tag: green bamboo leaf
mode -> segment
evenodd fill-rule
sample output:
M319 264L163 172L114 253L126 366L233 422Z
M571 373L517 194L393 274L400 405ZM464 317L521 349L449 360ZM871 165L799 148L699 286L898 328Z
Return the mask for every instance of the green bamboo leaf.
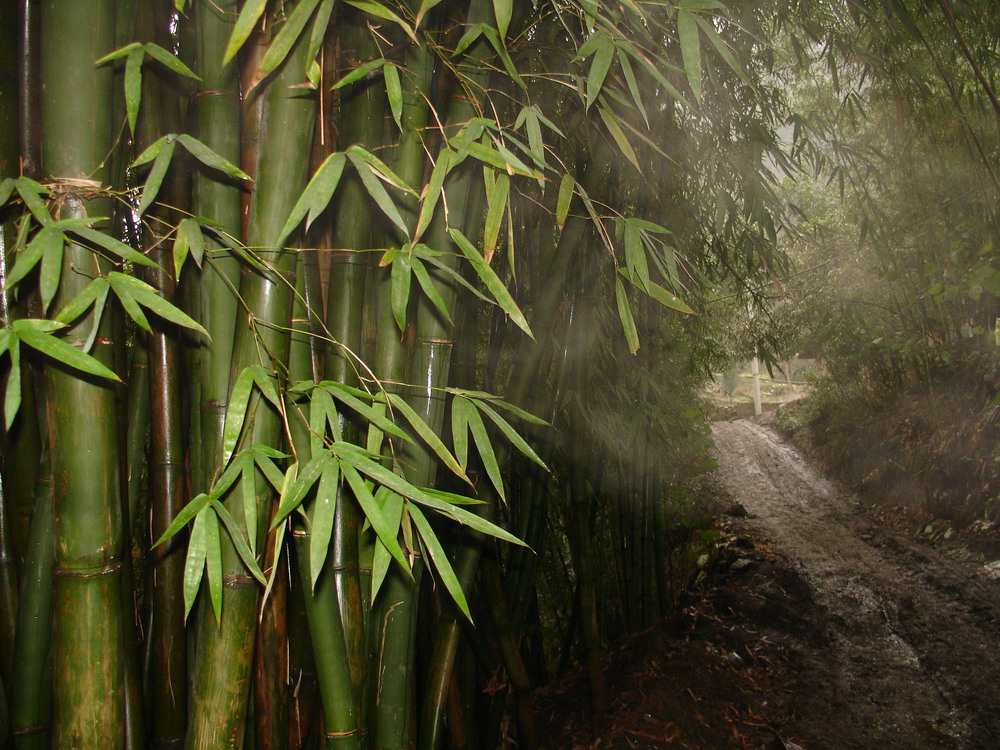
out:
M247 534L251 552L255 557L257 552L256 545L258 520L256 496L255 459L251 452L247 451L241 453L237 461L240 467L240 485L243 513L247 529Z
M373 467L377 467L377 473L395 478L390 480L397 484L408 484L398 476L360 455L342 455L340 462L341 471L361 507L363 513L384 547L409 575L411 571L397 540L398 526L390 526L367 486L359 474L359 470L371 476L369 472ZM392 489L390 485L383 481L383 485ZM377 477L373 477L377 481L382 481Z
M225 65L230 62L248 39L267 5L267 0L247 0L244 5L235 23L221 63Z
M311 589L315 590L316 583L325 563L329 550L334 523L338 486L340 481L338 464L331 460L329 468L325 469L321 475L313 507L309 553L310 563Z
M387 96L393 118L400 131L402 131L402 125L401 120L403 105L403 100L401 84L398 70L393 63L386 61L383 67L383 75L385 83Z
M556 214L556 221L558 229L561 231L565 225L575 188L575 181L572 175L567 173L562 176L557 199Z
M616 298L618 311L626 337L627 342L631 353L635 354L639 347L639 343L638 334L624 286L620 279L616 279Z
M220 477L214 481L208 494L208 499L210 502L220 500L229 490L241 475L241 465L238 459L247 451L242 451L236 455L236 460L227 466Z
M600 93L614 57L615 47L610 37L603 31L596 31L592 37L595 41L593 59L588 73L585 109L589 109Z
M16 189L22 200L38 223L44 226L52 224L53 220L40 194L49 192L43 186L33 180L23 177L18 177L15 182Z
M372 398L369 394L363 392L334 381L323 381L319 386L336 399L355 411L382 431L411 442L411 438L400 428L390 420L385 417L380 411L364 403L360 397Z
M63 233L54 227L43 227L27 245L24 249L17 253L16 260L13 267L8 274L6 281L7 287L12 287L24 278L56 243L61 243L65 240Z
M479 505L484 505L485 501L463 495L426 487L422 488L424 493L434 498L450 505L474 506Z
M509 195L510 179L506 173L500 173L487 193L488 208L484 228L484 238L483 253L486 263L490 263L498 241L501 225L506 209Z
M388 184L411 195L415 198L419 197L416 191L408 185L384 162L375 155L358 145L353 145L345 152L349 155L353 155L352 154L368 165L373 173Z
M697 314L691 307L666 289L654 282L649 282L648 287L648 292L651 297L665 306L678 311L691 315Z
M677 18L678 34L683 62L689 85L696 100L701 100L702 70L700 40L695 13L679 8Z
M278 573L282 571L282 566L277 564L285 546L284 541L285 536L288 525L286 524L278 527L275 533L271 559L275 561L272 565L267 581L261 603L260 615L263 615L264 607L268 600Z
M136 278L117 272L109 272L108 277L110 284L121 297L121 290L126 290L137 302L166 320L177 325L199 332L208 337L208 332L199 324L178 308L166 300L150 285Z
M294 480L279 499L279 504L270 528L275 528L293 511L299 507L307 494L320 477L324 471L328 471L334 462L329 453L324 452L312 457L306 465L298 473Z
M466 482L471 484L463 468L447 448L442 440L405 400L401 395L389 392L385 392L393 408L401 414L425 443L429 446L442 462L455 474Z
M401 332L405 330L407 309L411 282L411 267L407 252L401 251L394 256L390 270L390 300L393 316Z
M39 278L39 287L43 313L47 311L57 291L62 273L62 265L65 243L63 233L56 230L56 237L48 244L42 257ZM46 232L50 228L44 228L39 234Z
M252 448L251 452L257 465L261 472L277 493L281 491L284 477L281 471L270 457L262 454Z
M628 58L628 55L624 53L619 49L617 52L617 57L633 101L642 116L647 128L649 128L649 120L640 92L631 63Z
M419 26L422 19L427 12L435 6L439 4L442 0L421 0L420 6L416 15L415 26Z
M207 539L206 522L204 514L199 514L195 520L188 543L183 581L183 592L185 607L185 623L197 596L205 569L205 564L207 552Z
M5 430L10 430L19 409L21 402L20 348L19 341L11 335L10 331L5 329L0 333L3 337L3 343L0 347L0 355L5 348L9 353L10 363L7 373L7 380L4 401Z
M335 6L335 0L323 0L316 14L311 30L309 46L306 57L311 64L315 64L316 58L323 43L329 24L330 19ZM317 80L314 86L319 87L319 81Z
M70 229L71 233L98 246L103 248L129 262L154 268L160 268L158 264L151 260L128 245L100 231L84 227Z
M632 276L638 279L637 286L648 293L650 280L647 261L638 229L634 223L626 220L624 231L624 244L626 265Z
M156 198L169 167L175 147L175 141L167 140L163 144L156 156L152 167L143 187L139 204L137 211L140 217L146 211Z
M230 392L229 401L223 433L223 455L222 466L228 465L243 429L245 419L250 397L253 387L253 374L251 368L247 367L240 372Z
M249 547L247 541L235 520L226 508L217 500L212 500L211 505L220 519L224 524L237 552L247 569L260 584L265 585L266 580Z
M174 54L154 43L146 43L144 46L145 52L152 58L173 72L185 77L201 81L200 77L198 76Z
M134 42L117 49L95 61L95 66L100 66L108 62L126 57L136 49L143 46L138 42Z
M489 438L481 416L477 410L472 409L467 412L468 427L485 470L499 497L506 503L506 500L502 477L492 444Z
M454 152L445 146L441 151L435 164L422 199L421 208L413 238L414 244L420 238L432 220L436 206L440 198L445 179L452 166L454 158Z
M261 80L278 67L285 59L294 44L299 38L320 0L300 0L287 18L268 48L263 57L256 73L256 79Z
M380 18L391 21L400 26L413 42L419 44L419 42L412 27L396 14L381 4L372 0L344 0L347 4Z
M410 516L414 523L421 541L427 553L431 564L441 582L464 615L472 622L471 614L461 585L448 559L447 554L434 533L430 524L419 509L411 505L408 511Z
M13 193L15 186L15 179L8 177L0 181L0 206L4 206L9 200Z
M527 86L515 67L503 41L501 40L497 31L488 25L483 25L482 30L482 35L487 38L497 55L500 59L509 78L519 87L524 90L527 90Z
M374 503L381 511L389 528L397 528L401 527L404 502L402 497L384 487L379 487L374 496ZM392 562L392 556L380 540L375 538L372 568L371 598L374 599L379 591Z
M636 155L632 147L620 126L617 116L613 113L609 107L599 106L598 112L602 120L618 146L620 151L638 171L642 172Z
M414 501L420 504L433 509L457 522L474 530L503 541L521 546L526 546L524 542L500 527L461 507L456 506L449 503L430 496L425 491L420 498Z
M486 402L474 400L472 404L493 421L505 436L521 453L547 471L548 469L543 461L520 434L496 411Z
M314 389L311 394L309 408L310 451L312 455L316 455L322 450L328 422L333 424L337 423L336 409L332 397L329 392L322 389Z
M450 324L452 320L445 303L434 282L420 258L414 255L410 259L411 268L422 290L444 319Z
M243 180L252 181L251 177L207 146L191 136L184 134L179 134L176 140L182 144L193 156L207 166L220 171L231 177Z
M382 56L363 64L353 69L336 82L330 89L335 90L355 82L364 78L376 70L384 67L386 61Z
M448 231L463 253L471 261L475 271L496 301L516 325L526 332L529 337L534 338L526 319L507 289L503 283L478 251L461 232L453 228Z
M745 83L750 84L749 78L744 68L738 62L727 44L719 35L711 21L699 15L695 15L695 20L702 31L719 54L727 64Z
M280 412L282 411L282 402L278 393L273 375L259 365L255 365L248 368L250 371L254 380L261 392L270 403Z
M458 395L452 401L451 416L452 438L454 446L456 459L464 473L468 464L468 435L469 411L475 409L469 400Z
M13 322L12 327L18 338L24 343L42 353L68 366L89 374L121 382L117 375L96 359L62 340L31 325L34 321L30 319L21 319ZM44 321L60 328L64 325L52 321Z
M183 508L178 513L168 527L158 539L151 545L151 549L154 549L170 539L180 531L208 505L209 499L205 493L200 493L195 497Z
M134 134L141 98L142 63L144 58L144 52L141 46L131 50L128 54L126 62L124 78L124 88L127 117L130 133Z
M506 39L508 29L512 18L513 8L513 4L512 0L493 0L494 13L497 23L497 30L502 41Z
M184 218L178 226L173 251L176 277L179 279L181 275L181 270L188 254L190 254L200 269L205 253L205 240L199 222L192 218Z
M148 333L152 333L152 328L141 308L130 292L127 288L115 288L112 283L112 288L115 289L116 296L128 316L138 325Z
M484 302L491 304L495 302L481 292L460 273L446 263L432 251L424 245L419 243L413 251L414 255L434 266L437 271L449 277L457 284L461 286L480 299Z
M340 181L346 161L346 155L341 152L336 152L327 157L317 170L294 206L278 238L277 245L282 246L291 234L308 215L307 230L314 220L328 205Z
M173 141L176 136L172 134L168 134L163 136L155 141L144 150L128 167L133 168L140 166L153 160L157 157L168 140Z
M518 418L533 424L549 427L551 426L548 422L490 393L481 391L453 388L448 388L447 391L457 396L462 396L488 402L492 405L510 412L512 414Z
M348 157L355 166L364 186L369 194L386 216L398 227L402 230L404 234L408 234L409 230L398 209L368 163L349 150Z
M196 520L196 524L203 519L205 527L205 547L206 569L210 597L217 624L221 622L222 594L223 577L221 545L219 530L219 520L214 510L209 506L199 516Z

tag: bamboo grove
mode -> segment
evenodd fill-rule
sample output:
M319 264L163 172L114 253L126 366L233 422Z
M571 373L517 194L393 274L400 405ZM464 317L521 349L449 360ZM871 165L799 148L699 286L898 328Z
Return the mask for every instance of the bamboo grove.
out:
M513 0L245 0L6 0L0 4L3 240L0 311L4 422L0 538L0 656L5 741L18 748L403 748L536 746L530 697L535 686L573 662L588 669L596 722L607 705L599 657L608 637L642 627L667 610L689 571L685 552L704 529L680 518L686 478L704 469L705 432L689 398L711 348L704 288L727 281L750 290L781 269L767 157L783 159L773 134L783 108L769 81L774 10L761 3Z

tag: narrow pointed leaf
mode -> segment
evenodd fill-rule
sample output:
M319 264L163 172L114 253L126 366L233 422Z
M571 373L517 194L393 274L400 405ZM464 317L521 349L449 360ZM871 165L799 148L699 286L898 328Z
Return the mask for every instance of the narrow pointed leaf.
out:
M647 128L649 127L649 120L640 92L631 63L626 54L619 50L617 54L618 60L631 95L636 106L642 116Z
M62 340L26 325L31 320L19 320L14 322L12 326L18 337L22 342L42 353L62 363L86 373L120 382L118 376L96 359Z
M327 157L317 170L294 206L278 238L277 245L282 246L301 221L308 216L307 228L329 203L340 181L346 161L346 155L340 151Z
M361 477L356 465L359 460L377 467L383 472L403 482L403 480L377 464L356 456L347 457L343 456L340 461L341 471L361 507L362 511L381 542L389 553L402 567L409 574L409 566L397 540L398 526L394 528L390 526L370 491Z
M502 501L506 500L501 473L494 450L481 417L477 410L473 409L468 412L468 426L487 475Z
M430 276L423 262L418 257L412 256L409 262L414 275L423 291L444 319L450 324L452 320L443 298L439 292L436 285Z
M453 164L454 152L446 147L440 153L432 171L422 202L415 233L413 239L414 243L418 240L429 225L433 217L435 209L439 200L445 179Z
M491 419L512 444L524 455L547 471L548 470L544 462L521 435L498 413L486 402L476 400L472 402L481 412Z
M19 410L21 402L20 348L19 341L11 336L9 330L3 330L4 342L10 341L9 345L4 347L9 351L10 363L7 373L7 381L4 402L5 429L9 431Z
M558 228L561 232L565 225L575 188L575 181L572 175L567 173L562 176L557 198L556 215L556 222Z
M340 481L338 463L331 461L329 467L325 468L320 479L313 507L309 553L310 561L311 589L315 590L316 583L325 563L329 550L332 534L336 507L338 486Z
M136 49L142 46L139 42L134 42L119 48L95 61L95 66L100 66L114 60L126 57Z
M247 0L240 13L234 26L222 60L223 66L233 59L249 37L267 5L267 0Z
M41 197L41 193L44 188L38 183L27 178L21 177L15 181L17 191L25 205L29 210L36 221L43 226L52 224L53 220L44 202Z
M616 279L616 298L618 311L619 315L630 351L634 355L639 347L639 342L638 335L628 299L623 285L621 279Z
M283 62L294 44L298 39L319 3L319 0L299 0L271 43L264 55L256 74L258 79L263 79Z
M638 159L632 147L620 126L617 116L608 107L598 106L598 112L602 120L618 146L622 153L637 170L642 171L639 165Z
M205 564L207 548L207 536L205 514L199 514L195 520L188 542L183 581L183 592L185 608L185 622L196 599L205 568Z
M127 57L124 78L124 86L126 110L130 133L134 134L141 98L141 92L142 64L145 54L141 46L131 50Z
M196 520L196 524L203 519L205 527L205 548L206 570L210 595L216 622L221 622L223 572L222 568L221 545L219 530L219 520L214 510L208 506Z
M146 211L156 198L169 167L175 147L175 141L165 141L159 151L143 187L137 212L140 216Z
M700 101L702 82L702 68L699 32L694 13L679 8L677 18L678 35L680 43L682 58L689 85L696 99Z
M392 21L401 27L414 43L419 43L412 27L396 14L381 4L372 0L344 0L347 4L366 12L379 18Z
M597 39L593 59L588 73L585 109L589 109L600 93L614 57L615 47L610 37L602 31L597 31L594 35Z
M300 505L312 487L319 479L324 471L328 471L334 461L329 454L324 452L312 457L309 461L298 473L295 479L279 499L279 506L272 521L271 528L275 527Z
M390 274L390 300L393 316L400 331L404 331L406 326L406 318L411 278L411 268L408 255L404 252L399 252L395 256L391 265Z
M501 308L506 312L513 322L533 339L533 335L526 319L506 287L475 247L456 229L450 229L450 234L463 253L471 262L477 274Z
M430 447L442 462L454 473L465 481L470 482L458 461L447 448L441 439L407 402L403 397L395 393L387 392L388 397L394 409L398 411L407 421L424 442Z
M459 396L452 400L451 417L452 437L456 459L464 473L468 464L468 411L473 408L468 399Z
M344 385L333 381L324 381L320 386L331 395L358 413L381 430L408 441L412 442L409 436L399 427L385 416L381 411L366 404L359 398L355 389L351 389Z
M487 195L488 207L484 228L484 241L483 254L486 262L490 263L498 241L502 221L506 210L509 193L510 179L506 173L500 173Z
M253 455L249 452L242 452L238 460L241 475L240 485L243 513L247 529L247 534L251 552L256 556L256 546L258 519L256 498L255 463Z
M8 287L12 287L24 278L38 263L47 253L51 252L55 245L64 243L64 236L62 232L54 227L43 227L27 245L24 249L17 253L16 260L5 281Z
M229 396L229 401L223 433L223 466L228 465L237 444L239 437L242 432L250 397L253 387L253 374L250 368L244 368L237 377Z
M409 512L422 543L430 559L431 564L439 579L463 614L472 622L472 618L464 592L445 551L429 523L418 507L410 506Z
M179 75L196 80L201 80L197 75L174 54L154 43L148 43L144 45L145 52L152 58L166 67L173 72Z
M387 96L393 118L398 128L402 131L402 125L401 121L403 105L402 89L398 70L395 65L388 61L386 61L383 67L383 75L385 83Z
M494 13L497 23L497 30L500 36L501 40L505 40L512 17L513 9L513 0L493 0Z
M246 539L230 513L218 500L212 500L211 504L216 513L225 526L237 552L247 569L260 584L266 584L266 580L249 547Z
M133 168L140 166L153 160L157 157L164 146L169 141L173 141L176 136L169 134L158 139L148 146L128 167Z
M197 159L207 166L220 171L231 177L243 180L253 181L251 177L230 162L196 139L186 134L177 135L177 140Z
M159 268L159 265L128 245L100 231L84 227L70 229L70 232L118 256L127 261L154 268Z
M150 547L155 548L173 537L204 509L208 505L209 501L208 495L201 493L195 497L183 508L177 514L164 532Z
M374 71L384 67L385 59L380 57L356 67L331 86L331 90L335 90L355 82L364 78Z
M410 232L397 207L390 197L380 181L375 175L367 162L352 153L348 153L348 157L355 166L364 186L371 197L387 217L406 234Z
M197 331L207 337L208 333L203 327L178 308L166 300L150 285L136 278L116 272L109 272L108 277L110 282L117 292L124 287L137 302L166 320L182 327Z

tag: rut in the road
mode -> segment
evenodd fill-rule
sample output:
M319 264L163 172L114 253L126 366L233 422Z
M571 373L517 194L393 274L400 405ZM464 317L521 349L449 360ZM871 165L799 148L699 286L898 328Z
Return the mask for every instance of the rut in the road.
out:
M1000 748L1000 585L979 575L974 567L946 559L927 548L877 526L858 509L856 500L816 470L804 457L769 428L749 420L716 423L713 432L719 455L718 480L751 515L747 523L794 563L812 590L817 607L803 616L813 620L828 646L810 655L795 728L807 748Z

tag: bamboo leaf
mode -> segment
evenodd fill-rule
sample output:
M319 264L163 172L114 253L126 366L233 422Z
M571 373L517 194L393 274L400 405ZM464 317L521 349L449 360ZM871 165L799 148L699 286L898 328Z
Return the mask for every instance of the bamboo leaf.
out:
M256 496L255 465L254 456L249 452L242 452L237 460L240 467L240 485L243 513L248 533L248 539L251 552L256 556L256 543L258 520Z
M8 287L12 287L24 278L38 263L43 257L47 251L51 249L56 242L61 243L65 240L63 233L55 227L43 227L27 245L24 249L17 253L16 260L5 281Z
M449 232L464 254L471 262L475 271L502 309L506 312L513 322L533 339L535 339L524 316L506 287L475 247L456 229L450 229Z
M156 263L126 244L100 231L84 227L70 229L70 232L130 262L154 268L161 268Z
M420 6L416 15L415 26L419 26L422 19L427 12L443 0L421 0Z
M274 38L264 55L256 73L256 77L259 81L264 78L284 61L295 42L299 38L317 6L320 0L299 0Z
M320 387L341 402L358 413L381 430L408 441L412 442L411 438L399 427L377 410L362 402L358 396L358 391L335 381L322 381Z
M169 167L175 147L175 140L166 140L162 145L157 154L153 165L143 187L137 213L141 216L155 200Z
M0 206L4 206L9 200L13 193L15 186L15 179L8 177L0 181Z
M403 102L401 83L398 70L393 63L386 61L383 67L383 75L385 83L387 96L393 118L400 131L402 131L402 125L401 121Z
M324 469L320 479L313 507L309 553L310 559L311 589L315 590L316 583L321 573L328 554L333 530L338 488L340 481L338 464L331 460L329 468Z
M331 396L328 391L318 388L313 390L310 397L309 412L310 451L313 456L322 451L327 422L337 423L336 409Z
M679 9L677 17L678 34L683 62L689 85L696 99L700 100L701 96L702 76L702 67L699 34L695 14L687 10Z
M711 21L699 15L695 15L695 20L702 31L719 54L731 69L737 74L740 79L749 84L750 81L744 68L738 62L727 44L719 35Z
M235 23L221 63L225 65L231 61L249 37L267 5L267 0L247 0L244 5Z
M471 483L457 460L447 448L442 440L405 400L402 396L389 392L385 392L394 409L398 411L407 421L424 442L429 446L442 462L454 473L465 481Z
M309 45L306 57L310 62L310 64L315 64L315 60L323 43L329 24L330 19L335 6L335 0L323 0L316 14L311 31ZM318 79L315 84L318 89L319 84Z
M543 461L520 434L497 412L486 402L474 400L473 404L484 414L491 419L508 439L521 453L547 471L548 469Z
M62 265L65 243L65 238L62 232L56 230L51 242L47 242L45 250L42 257L39 278L39 288L43 313L47 311L57 291L62 273ZM47 232L50 228L43 228L39 234Z
M377 69L383 68L386 61L383 57L380 57L358 66L345 75L332 86L330 90L335 90L364 78Z
M252 181L251 177L230 162L196 139L186 134L179 134L176 140L182 144L193 156L207 166L220 171L231 177L243 180Z
M626 220L624 231L624 244L626 265L632 276L638 278L637 286L648 293L650 280L647 261L642 246L640 235L636 225Z
M521 546L526 546L524 542L500 527L461 507L456 506L423 493L422 498L414 501L424 506L429 507L445 515L455 521L474 530L503 541Z
M229 402L223 432L223 455L222 466L228 465L242 431L253 386L253 374L250 367L246 367L240 372L233 386L229 396Z
M445 146L440 152L431 174L422 202L415 232L413 238L415 244L429 225L433 217L435 209L441 195L445 179L452 166L454 158L454 152Z
M397 540L398 524L394 527L389 524L364 481L359 474L359 470L371 476L369 472L373 467L377 467L377 472L394 478L393 482L397 484L408 484L398 476L360 455L342 455L340 462L341 472L355 496L366 518L380 541L389 553L409 575L411 571ZM382 482L384 486L392 488L388 483ZM359 461L366 469L359 466ZM382 481L373 476L376 481Z
M419 536L424 547L428 554L429 560L441 582L464 615L472 622L472 618L463 590L445 551L428 521L417 507L411 506L409 510L409 514L415 525Z
M291 234L308 215L307 230L314 220L328 205L340 181L346 161L346 155L341 152L336 152L327 157L317 170L294 206L278 238L277 246L282 246Z
M208 337L208 332L199 324L178 308L163 298L154 287L136 278L117 272L109 272L108 277L110 284L120 296L122 289L127 289L129 294L140 304L166 320L182 327L197 331Z
M634 103L642 116L647 128L649 128L649 119L641 97L640 91L634 73L634 71L627 55L618 49L617 57Z
M495 251L498 240L504 214L506 210L509 195L510 179L506 173L500 173L487 194L488 208L484 228L484 240L483 253L485 262L489 264Z
M221 544L219 530L219 520L214 510L209 506L199 516L196 520L196 524L203 519L205 527L205 547L206 569L210 596L217 623L221 623L222 593L223 574L222 565Z
M179 75L196 80L202 80L196 74L175 55L162 47L154 43L146 43L144 46L145 52L152 58L173 72Z
M141 97L142 64L145 54L141 46L131 50L128 54L126 62L124 78L124 89L127 117L130 133L134 134Z
M469 411L475 409L467 398L459 396L452 399L451 417L452 437L456 458L464 473L468 464L468 433Z
M401 332L405 330L407 309L411 279L411 267L407 253L401 251L394 256L390 270L390 300L393 316Z
M595 39L594 54L587 80L587 87L585 108L589 109L600 93L614 56L615 49L613 41L602 31L596 31L591 39Z
M558 228L561 232L565 225L575 188L575 181L572 175L567 173L562 176L557 199L556 214L556 222Z
M127 288L115 288L117 298L128 316L138 325L148 333L152 333L152 328L141 308L130 292ZM114 288L114 283L111 287Z
M384 487L379 487L374 496L374 502L381 510L389 528L397 528L401 526L404 501L402 497ZM371 598L374 599L381 587L392 561L392 556L380 540L376 537L372 568Z
M205 251L205 240L199 222L192 218L185 218L178 225L173 255L176 277L180 278L182 266L189 252L199 267L201 267Z
M350 151L348 157L356 168L364 186L369 194L386 216L406 234L410 232L398 209L368 163Z
M237 552L247 569L260 584L266 584L265 578L251 551L241 530L232 516L222 503L217 500L212 500L211 504L216 513L225 526Z
M134 42L117 49L95 61L95 66L100 66L105 64L108 62L126 57L136 49L143 46L138 42Z
M347 4L380 18L391 21L400 26L413 42L419 44L419 42L412 27L396 14L381 4L372 0L344 0Z
M273 376L260 365L249 366L254 380L261 392L270 403L280 412L282 411L282 403L275 385L275 380Z
M468 426L485 470L499 497L506 503L506 499L501 473L492 444L489 438L484 424L478 410L470 409L467 414Z
M598 111L599 115L621 151L633 166L641 173L642 171L639 165L638 159L632 147L620 126L617 116L607 107L599 106Z
M639 347L639 343L638 334L624 286L620 279L616 279L616 295L617 307L619 315L630 351L634 355Z
M30 319L22 319L13 322L12 327L19 340L36 350L68 366L89 374L121 382L117 375L96 359L73 346L31 325L34 321ZM60 329L63 324L45 320Z
M324 452L312 457L297 475L295 479L279 499L279 505L271 525L273 529L302 503L306 495L324 472L330 469L333 460L329 453Z
M422 261L418 257L412 256L409 261L414 275L425 294L445 320L450 324L452 320L446 305L435 284Z
M173 141L175 137L172 133L161 137L148 146L128 167L133 168L140 166L153 160L157 157L168 140Z
M207 537L205 514L199 514L196 519L188 543L183 582L183 592L185 608L185 622L195 601L205 569L205 563L207 551Z
M179 511L162 535L151 545L151 549L154 549L170 539L174 536L182 529L208 505L209 499L205 493L200 493L195 497L183 508Z
M512 0L493 0L494 13L497 23L497 30L502 41L505 40L512 17L513 9L513 4Z
M5 419L5 430L10 430L19 409L21 401L20 346L19 341L11 335L9 329L3 329L0 333L3 337L3 343L0 347L0 354L5 349L9 352L10 364L7 373L7 381L3 407Z
M38 183L28 178L20 177L15 182L16 189L25 205L39 224L46 226L54 222L40 195L45 189Z

